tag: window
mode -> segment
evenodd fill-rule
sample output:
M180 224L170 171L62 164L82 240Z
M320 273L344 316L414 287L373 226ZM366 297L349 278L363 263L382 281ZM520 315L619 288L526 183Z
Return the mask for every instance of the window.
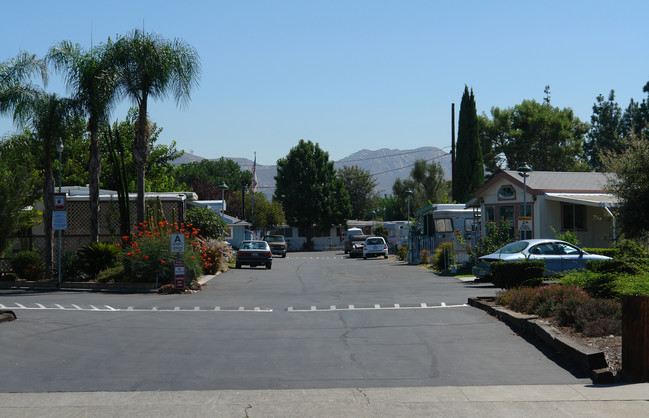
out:
M498 199L501 200L510 200L515 199L516 195L514 188L510 185L504 185L499 189L498 194Z
M530 254L541 255L556 255L557 253L555 248L553 244L551 243L543 243L533 247L529 250Z
M500 205L498 213L499 212L498 217L499 221L504 218L509 224L513 226L514 224L514 206L501 206Z
M496 220L495 217L495 207L493 206L485 206L485 222L493 222Z
M474 231L474 220L472 219L465 219L464 222L464 231L466 232L470 232Z
M561 210L562 212L562 230L586 230L586 208L584 205L566 204L562 204Z
M577 255L581 254L581 251L577 248L567 244L561 243L555 243L559 250L559 253L565 255Z
M436 219L435 222L435 232L438 233L454 232L453 226L452 219L448 218L443 218L441 219Z

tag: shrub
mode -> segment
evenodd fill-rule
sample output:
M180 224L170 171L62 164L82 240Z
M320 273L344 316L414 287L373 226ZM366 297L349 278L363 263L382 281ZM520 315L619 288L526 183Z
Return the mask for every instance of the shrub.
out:
M100 283L105 283L112 282L116 283L123 282L125 278L125 273L123 264L118 266L112 267L107 268L100 271L96 277L96 281Z
M592 296L598 298L616 298L615 283L617 275L613 273L600 273L593 271L588 270L584 271L570 271L558 280L563 284L581 287Z
M444 242L437 247L434 252L432 261L433 267L436 271L443 271L447 269L452 266L455 262L455 255L453 249L453 244L450 242Z
M551 226L550 227L554 235L555 239L564 241L572 244L576 246L580 246L580 242L577 237L576 233L573 231L569 231L569 230L562 233L561 233L556 230Z
M397 256L401 261L405 261L407 257L408 247L408 245L402 245L404 246L400 246L397 250Z
M543 276L545 268L545 262L542 260L520 260L522 261L498 262L490 263L490 281L497 287L504 289L509 289L521 286L537 286L541 284L543 280Z
M202 257L203 272L207 274L214 274L219 271L225 271L232 255L232 251L230 245L226 242L208 238L197 239L195 246L199 249Z
M484 236L480 238L474 246L468 249L471 257L471 261L474 262L479 257L496 252L497 250L510 243L516 241L514 230L506 219L502 218L498 226L495 222L487 222L485 225L486 232Z
M421 253L420 263L423 264L428 265L430 262L430 251L428 250L422 250Z
M72 251L63 251L61 255L61 274L63 279L68 280L74 280L77 276L77 261L76 252ZM57 273L58 271L58 264L57 266Z
M76 265L79 271L86 275L93 281L101 271L108 268L114 267L119 263L121 254L120 247L114 244L99 242L92 242L79 248L76 255Z
M11 260L11 267L14 273L21 279L30 281L34 281L43 279L45 271L45 267L40 255L33 251L20 251L13 256Z
M186 225L190 226L190 225L200 231L202 236L215 239L222 238L228 226L226 222L213 210L205 207L193 207L187 211L185 218Z
M161 282L170 282L174 275L174 261L177 255L170 251L170 233L176 232L185 234L185 251L179 254L181 259L184 260L186 276L198 277L202 273L201 256L194 247L198 229L185 229L184 224L170 224L166 221L148 223L144 221L130 236L122 237L125 244L123 251L123 262L125 274L129 281L151 283L156 281Z
M618 255L618 250L615 248L583 248L583 250L587 252L592 254L596 254L606 256L613 258L616 258Z

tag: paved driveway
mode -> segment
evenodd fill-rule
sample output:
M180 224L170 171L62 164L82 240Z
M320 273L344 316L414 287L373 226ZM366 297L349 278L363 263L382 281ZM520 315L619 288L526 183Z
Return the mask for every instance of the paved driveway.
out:
M0 380L0 392L64 391L278 389L546 384L575 384L591 382L586 376L575 377L499 321L465 304L469 296L494 295L495 288L437 276L421 268L383 259L351 259L337 253L301 253L275 259L272 271L261 268L232 270L209 281L201 293L180 295L135 294L128 295L79 292L1 292L0 304L15 310L20 320L0 325L3 354L0 358L0 368L8 378Z

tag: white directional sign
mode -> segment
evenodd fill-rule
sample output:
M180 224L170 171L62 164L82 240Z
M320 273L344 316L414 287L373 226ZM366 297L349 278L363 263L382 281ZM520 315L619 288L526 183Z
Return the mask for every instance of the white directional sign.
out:
M185 234L183 233L171 233L170 236L170 247L171 247L170 251L173 253L184 253L185 249Z

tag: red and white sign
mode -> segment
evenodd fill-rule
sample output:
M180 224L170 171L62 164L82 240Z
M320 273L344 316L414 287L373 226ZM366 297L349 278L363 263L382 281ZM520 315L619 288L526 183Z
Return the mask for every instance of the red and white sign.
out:
M175 288L181 290L185 288L185 269L184 260L174 260L174 276Z

